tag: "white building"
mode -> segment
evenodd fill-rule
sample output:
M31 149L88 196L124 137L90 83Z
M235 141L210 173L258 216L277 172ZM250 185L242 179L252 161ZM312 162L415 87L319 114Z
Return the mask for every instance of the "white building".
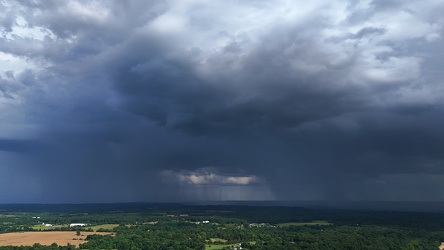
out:
M82 227L87 226L87 224L83 223L72 223L68 226L73 227L79 226Z

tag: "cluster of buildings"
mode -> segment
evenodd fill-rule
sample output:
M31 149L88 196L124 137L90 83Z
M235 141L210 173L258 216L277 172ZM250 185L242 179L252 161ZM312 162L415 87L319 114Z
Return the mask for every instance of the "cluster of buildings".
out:
M84 223L72 223L68 225L70 226L68 227L84 227L88 225ZM55 225L47 223L42 223L43 226L48 227L52 227Z
M208 224L211 222L207 220L200 222L195 222L195 224Z
M70 225L69 223L69 227L84 227L88 225L89 224L83 223L71 223ZM55 226L53 224L45 223L43 221L42 225L46 227L51 227ZM39 219L42 217L37 216L35 216L31 218L35 219Z

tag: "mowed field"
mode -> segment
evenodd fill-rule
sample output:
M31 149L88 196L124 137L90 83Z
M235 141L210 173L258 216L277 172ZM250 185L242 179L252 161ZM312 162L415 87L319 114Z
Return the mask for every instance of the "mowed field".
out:
M73 245L79 246L79 244L84 243L87 236L93 234L98 234L105 235L111 233L99 232L81 232L81 236L77 236L75 231L66 231L62 232L22 232L12 233L0 234L0 246L31 246L36 243L40 243L42 245L51 245L52 243L56 243L59 245L66 245L69 243Z

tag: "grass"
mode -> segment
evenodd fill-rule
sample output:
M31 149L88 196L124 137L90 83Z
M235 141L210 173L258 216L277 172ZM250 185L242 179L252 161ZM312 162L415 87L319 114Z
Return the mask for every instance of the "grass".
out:
M220 238L209 238L211 239L207 240L207 243L211 243L209 244L205 244L205 249L208 250L216 250L221 249L228 246L236 246L239 244L225 244L228 241L228 240ZM211 244L216 242L220 242L225 243L223 244Z
M158 223L157 221L149 221L151 222L146 222L142 224L154 225Z
M235 247L233 246L238 246L238 244L226 244L222 245L210 244L205 244L205 250L216 250L221 249L225 247L230 246Z
M333 224L326 221L320 220L315 220L317 221L307 222L296 222L280 223L276 226L280 227L297 226L328 226L333 225Z
M84 227L81 227L80 230L86 230L90 228L95 232L100 229L106 229L111 230L118 226L120 224L100 224L100 225ZM66 224L60 225L46 226L42 224L39 224L32 226L33 229L41 231L48 231L62 227L67 227L70 225Z
M228 240L220 238L210 238L209 242L213 243L214 242L219 242L226 243Z
M32 228L36 230L42 230L40 231L51 230L56 229L62 227L68 227L68 225L67 224L61 225L46 226L42 224L37 224L31 227Z
M112 230L116 227L120 225L118 224L102 224L98 225L89 227L90 228L95 232L100 229L103 229Z

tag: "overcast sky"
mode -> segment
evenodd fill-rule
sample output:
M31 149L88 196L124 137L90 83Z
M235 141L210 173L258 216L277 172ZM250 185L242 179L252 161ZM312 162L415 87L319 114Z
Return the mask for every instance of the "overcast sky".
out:
M289 200L444 201L444 2L440 0L394 0L330 1L259 0L95 1L5 1L0 1L0 203L23 202L51 203L153 201L236 200Z

